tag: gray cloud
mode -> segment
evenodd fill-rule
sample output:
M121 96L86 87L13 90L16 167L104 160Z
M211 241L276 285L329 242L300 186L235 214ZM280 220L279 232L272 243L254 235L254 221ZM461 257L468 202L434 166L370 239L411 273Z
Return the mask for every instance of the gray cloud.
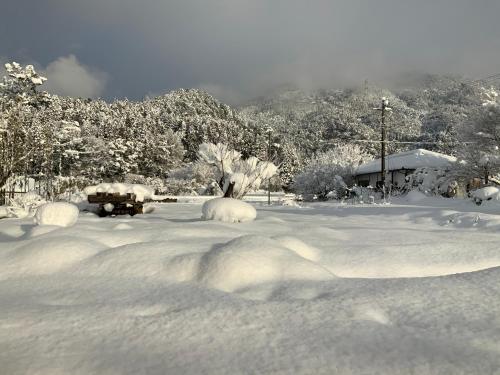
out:
M89 68L81 64L73 54L66 57L61 57L50 63L42 73L46 76L48 80L44 86L44 89L50 92L61 95L68 96L88 98L95 98L100 96L104 91L107 79L106 74Z
M6 46L1 55L35 60L47 64L56 57L74 54L87 64L109 73L109 83L104 93L108 98L119 97L140 98L149 92L162 92L179 87L206 87L225 100L236 101L259 94L278 85L290 83L308 88L331 87L360 84L367 79L375 83L389 84L406 72L454 73L477 77L500 72L500 24L497 20L500 8L498 0L259 0L36 0L16 0L9 3L0 17L3 25L13 32L0 34L0 45Z

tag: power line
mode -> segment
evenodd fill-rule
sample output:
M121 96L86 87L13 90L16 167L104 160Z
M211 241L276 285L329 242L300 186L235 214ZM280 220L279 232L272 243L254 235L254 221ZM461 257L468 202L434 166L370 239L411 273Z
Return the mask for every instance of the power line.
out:
M444 143L442 142L437 142L417 141L393 141L385 140L384 143L399 144L421 144L436 145L440 145ZM382 141L366 140L350 140L350 142L371 143L379 144ZM466 145L471 144L475 144L475 142L457 142L457 144Z

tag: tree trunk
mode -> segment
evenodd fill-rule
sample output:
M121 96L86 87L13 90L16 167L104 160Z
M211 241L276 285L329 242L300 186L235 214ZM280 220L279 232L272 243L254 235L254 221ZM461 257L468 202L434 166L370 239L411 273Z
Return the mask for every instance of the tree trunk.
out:
M224 194L224 198L233 198L233 194L234 188L235 183L233 182L229 184L227 189L225 193Z

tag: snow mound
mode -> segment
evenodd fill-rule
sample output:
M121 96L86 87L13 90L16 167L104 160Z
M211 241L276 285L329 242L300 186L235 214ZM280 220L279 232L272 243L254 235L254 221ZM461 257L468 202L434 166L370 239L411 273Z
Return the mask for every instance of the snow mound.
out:
M420 202L427 198L427 196L421 192L417 190L413 190L409 192L408 193L405 197L407 202L414 203Z
M199 266L198 281L206 286L228 292L232 292L252 286L272 282L277 282L293 280L330 280L336 277L330 271L315 263L302 257L292 250L284 246L277 240L265 237L253 235L247 235L235 239L221 246L217 246L202 256ZM288 242L293 244L297 247L298 242L289 239Z
M205 202L202 207L202 220L216 220L224 222L242 222L253 221L257 215L255 208L249 204L240 200L229 198L217 198Z
M139 184L113 183L102 183L100 184L86 187L84 190L85 194L90 195L102 192L106 193L113 194L117 193L121 195L132 194L136 194L136 202L142 202L147 199L154 199L154 189L151 187L145 185Z
M63 202L57 202L55 203L48 203L41 206L37 209L34 220L35 224L42 225L54 225L63 227L67 227L72 226L77 222L78 218L79 211L78 207L72 204Z
M320 257L320 250L310 246L299 240L293 237L289 236L278 236L273 238L281 245L293 251L298 255L302 257L311 261L315 262L319 261Z
M500 200L500 189L496 187L490 186L489 186L477 190L472 193L472 197L474 198L482 201L487 200Z
M104 248L104 246L91 240L66 236L62 237L55 237L43 239L38 238L26 244L7 253L1 258L0 275L0 279L13 275L19 274L40 275L45 275L54 273L92 256Z
M129 224L125 223L124 223L120 223L116 225L111 229L116 230L130 230L134 228Z
M168 250L168 244L164 242L152 243L145 242L143 243L133 243L104 250L80 263L72 270L73 274L92 276L100 276L120 278L162 278L163 268L162 259L165 255L165 251Z

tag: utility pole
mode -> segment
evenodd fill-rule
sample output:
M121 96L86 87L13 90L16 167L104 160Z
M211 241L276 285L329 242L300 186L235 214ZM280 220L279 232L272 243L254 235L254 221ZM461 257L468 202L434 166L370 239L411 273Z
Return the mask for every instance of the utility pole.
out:
M272 130L269 126L267 130L268 136L268 143L267 156L268 162L271 162L271 140ZM270 207L271 203L271 180L269 177L268 182L268 204Z
M381 111L381 173L382 191L384 202L386 198L386 167L385 163L386 159L386 142L387 144L386 135L386 129L385 124L386 112L393 111L389 106L388 108L389 103L388 99L383 96L381 106L382 107L373 109Z

